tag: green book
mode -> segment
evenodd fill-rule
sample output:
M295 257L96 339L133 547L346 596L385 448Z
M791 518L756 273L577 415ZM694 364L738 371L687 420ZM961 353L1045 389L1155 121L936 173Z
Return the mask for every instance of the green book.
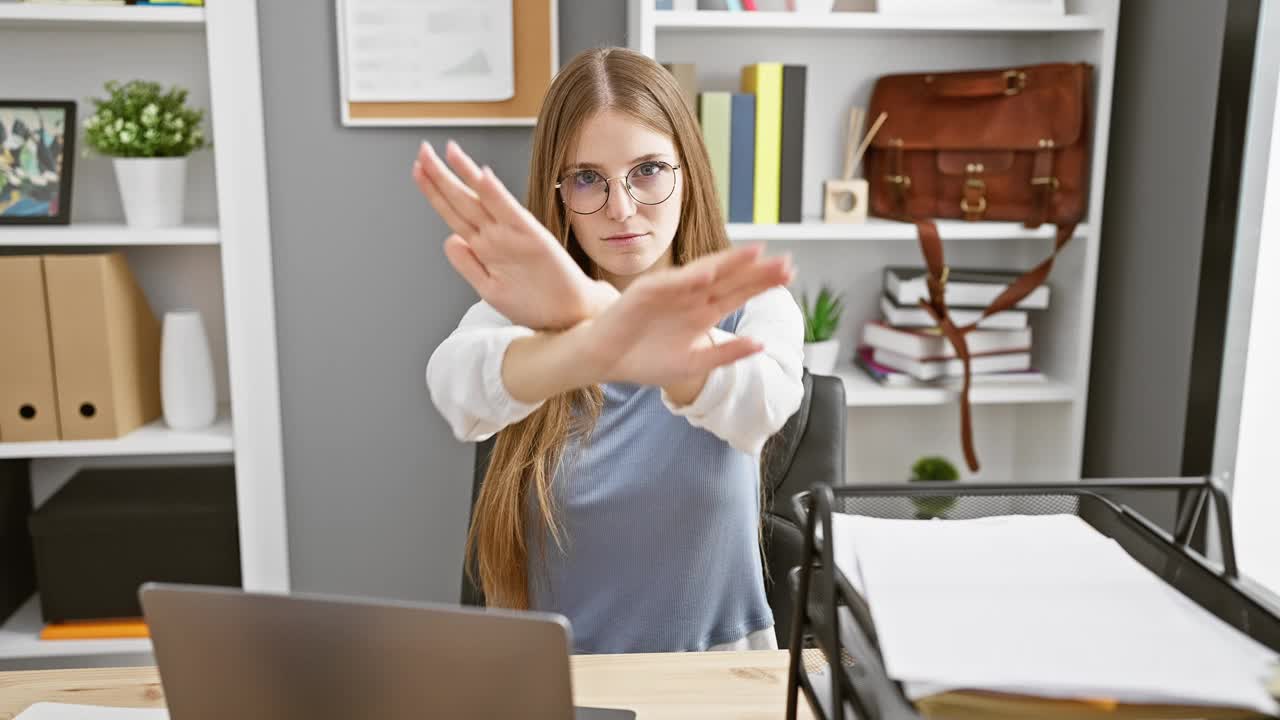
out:
M710 91L701 93L699 111L700 123L704 141L708 153L716 191L721 209L723 220L727 223L729 218L728 207L730 192L730 147L731 105L732 93L723 91Z

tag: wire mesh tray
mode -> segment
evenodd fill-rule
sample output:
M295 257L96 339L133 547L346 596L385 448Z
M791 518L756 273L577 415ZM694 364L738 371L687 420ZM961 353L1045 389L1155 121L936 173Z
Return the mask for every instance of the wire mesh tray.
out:
M1101 534L1112 539L1150 571L1220 619L1280 653L1280 613L1240 581L1234 555L1230 517L1224 494L1210 478L1174 478L1051 484L948 483L841 486L816 485L792 501L805 532L804 563L793 569L788 578L796 599L790 646L787 719L795 719L802 692L819 720L914 720L924 717L886 671L869 605L834 563L831 545L822 539L832 537L832 512L893 519L966 519L1007 515L1076 514ZM1126 504L1141 498L1168 498L1177 511L1173 531L1168 533ZM1216 522L1223 563L1213 564L1191 546L1197 528L1211 512Z

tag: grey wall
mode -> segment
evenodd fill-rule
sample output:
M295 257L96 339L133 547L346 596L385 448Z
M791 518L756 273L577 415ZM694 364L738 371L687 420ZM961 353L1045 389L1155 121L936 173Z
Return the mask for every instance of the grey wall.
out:
M1226 12L1226 3L1171 3L1164 0L1123 0L1121 10L1083 466L1086 478L1181 474L1200 275Z
M261 2L259 7L284 446L292 578L295 590L443 601L457 600L470 491L472 447L456 442L430 402L424 383L425 364L432 349L447 335L476 296L451 270L440 249L448 230L410 181L410 167L420 139L439 144L452 137L495 171L519 198L525 191L531 131L527 128L343 128L340 123L333 2ZM559 0L561 62L589 46L625 43L625 6L622 0Z

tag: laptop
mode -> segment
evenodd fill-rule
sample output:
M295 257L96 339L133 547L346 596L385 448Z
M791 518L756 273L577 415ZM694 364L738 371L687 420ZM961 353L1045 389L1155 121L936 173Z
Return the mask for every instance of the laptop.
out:
M420 718L526 718L530 720L627 720L636 714L627 710L573 707L569 665L570 627L563 615L304 594L256 594L233 588L147 582L139 591L171 720L339 720Z

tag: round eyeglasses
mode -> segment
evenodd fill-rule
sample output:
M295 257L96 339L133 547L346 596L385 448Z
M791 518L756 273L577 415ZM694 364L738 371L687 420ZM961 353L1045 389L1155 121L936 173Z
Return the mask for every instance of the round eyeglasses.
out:
M592 214L603 208L608 201L610 192L610 181L616 179L621 180L628 193L637 203L645 205L657 205L665 201L673 194L676 183L676 172L681 168L662 161L646 161L635 166L624 176L617 178L607 178L595 170L588 169L574 170L558 180L555 185L565 206L577 214Z

